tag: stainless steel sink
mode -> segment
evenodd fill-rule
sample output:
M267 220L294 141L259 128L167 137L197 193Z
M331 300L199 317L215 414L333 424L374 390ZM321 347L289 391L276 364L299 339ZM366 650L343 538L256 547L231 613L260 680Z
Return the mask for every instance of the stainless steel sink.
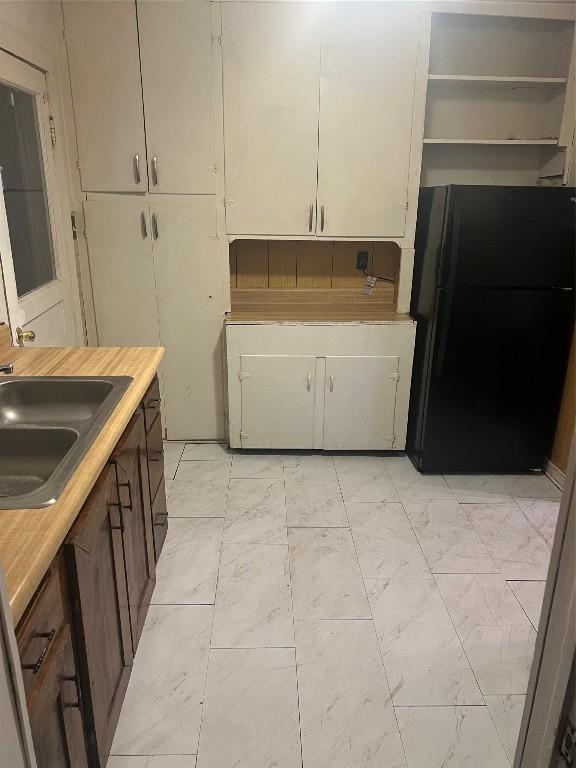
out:
M131 377L8 377L0 379L0 509L37 508L48 506L56 501L76 468L132 381Z

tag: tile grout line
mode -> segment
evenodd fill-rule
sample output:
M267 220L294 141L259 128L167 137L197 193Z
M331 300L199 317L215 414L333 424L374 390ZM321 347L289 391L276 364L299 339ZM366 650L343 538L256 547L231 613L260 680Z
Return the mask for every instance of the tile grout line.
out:
M286 528L287 551L290 588L290 596L292 611L292 619L294 643L294 651L295 669L298 718L300 749L300 758L301 768L304 766L302 730L302 717L300 699L298 667L298 656L296 644L296 619L294 609L294 604L292 584L293 580L292 575L292 566L289 537L289 533L287 513L285 465L285 459L283 455L282 460L282 479L284 491L284 500Z
M333 456L332 458L344 507L346 517L360 573L371 618L370 620L383 672L387 687L389 699L397 729L401 745L407 768L409 768L408 756L402 735L390 687L387 671L384 663L382 650L376 629L371 604L366 587L366 580L363 573L354 537L350 523L347 506L344 497L337 468ZM395 485L391 477L389 476L393 486L398 494L398 492Z

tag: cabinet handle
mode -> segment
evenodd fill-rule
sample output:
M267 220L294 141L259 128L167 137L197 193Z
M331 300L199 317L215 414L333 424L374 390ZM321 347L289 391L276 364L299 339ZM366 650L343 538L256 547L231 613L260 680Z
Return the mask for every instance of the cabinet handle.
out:
M76 701L69 703L63 703L63 708L76 708L82 711L83 706L79 684L78 675L72 676L65 676L60 679L63 681L68 682L72 682L75 684L76 694Z
M312 232L313 224L313 204L311 204L309 208L309 230L310 234Z
M56 634L56 630L52 629L50 632L38 633L34 634L36 638L46 638L46 641L42 650L36 662L32 664L23 664L21 669L32 670L34 674L38 673L44 661L50 646Z
M329 386L330 392L333 392L334 390L334 374L330 374L329 381Z
M122 509L132 510L133 508L132 494L131 489L131 485L130 481L123 483L118 483L119 488L128 487L128 494L129 502L126 506L121 500L120 507Z
M168 516L168 512L162 512L157 515L157 520L162 517L166 519L159 522L155 521L153 525L161 527L165 525Z
M157 157L153 156L151 160L151 164L152 178L153 185L158 185L159 178L158 173L158 164Z
M133 157L133 172L135 181L138 185L141 181L140 164L139 154L137 152Z
M155 241L156 240L157 240L159 235L158 224L158 220L157 213L154 212L152 215L152 235Z
M312 373L308 372L307 377L307 391L310 392L311 388L311 374Z
M325 209L323 204L321 207L321 232L325 231L324 230L325 220Z
M146 216L144 212L141 212L141 233L143 238L146 239L148 236L147 225L146 220Z
M111 530L118 530L124 532L125 529L123 512L123 508L121 503L114 503L109 506L118 506L119 521L120 519L119 525L113 525L110 521L110 526Z

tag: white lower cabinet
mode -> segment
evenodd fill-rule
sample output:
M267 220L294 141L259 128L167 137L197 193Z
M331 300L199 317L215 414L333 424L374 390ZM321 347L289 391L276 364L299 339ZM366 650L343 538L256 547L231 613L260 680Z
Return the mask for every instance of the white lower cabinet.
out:
M300 323L290 325L227 322L226 329L228 376L229 436L231 447L238 448L353 450L403 450L405 443L415 331L415 323L409 320L405 322L376 324L353 323L324 325Z
M168 439L216 440L225 438L222 333L225 302L222 289L227 247L221 255L222 242L216 236L216 198L209 195L92 195L84 204L88 248L98 339L101 346L153 346L161 344L167 349L161 370L163 389L164 422Z
M241 360L240 380L241 384L242 428L240 436L243 448L312 448L314 436L315 370L316 359L311 356L255 355L242 355Z
M328 450L365 450L392 449L394 445L394 424L396 397L399 377L398 368L399 356L326 357L325 392L323 430L323 449Z

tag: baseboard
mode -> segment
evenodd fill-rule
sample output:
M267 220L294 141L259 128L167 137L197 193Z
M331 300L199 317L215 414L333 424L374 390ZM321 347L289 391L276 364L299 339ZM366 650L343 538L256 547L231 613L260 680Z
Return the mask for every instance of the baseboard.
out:
M554 464L551 460L547 459L545 465L545 472L548 477L562 490L563 490L566 478L565 473Z

